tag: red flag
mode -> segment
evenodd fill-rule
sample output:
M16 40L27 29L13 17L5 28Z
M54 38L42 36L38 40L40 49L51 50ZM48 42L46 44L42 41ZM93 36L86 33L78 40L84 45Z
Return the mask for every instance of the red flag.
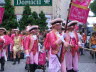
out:
M72 0L72 4L73 3L84 6L88 7L91 1L92 0Z
M1 25L4 13L4 8L0 7L0 23Z
M76 20L85 24L87 21L89 11L88 7L87 9L80 8L73 6L71 6L69 17L69 20Z

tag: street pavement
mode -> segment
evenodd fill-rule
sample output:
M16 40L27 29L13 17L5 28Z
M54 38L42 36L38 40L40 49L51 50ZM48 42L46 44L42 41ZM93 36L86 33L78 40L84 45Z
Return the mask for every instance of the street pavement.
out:
M84 54L86 55L80 56L79 67L79 72L96 72L96 64L95 63L96 59L92 59L88 51L84 51ZM19 64L17 63L16 65L12 65L12 62L8 61L7 63L6 61L5 70L4 72L29 72L24 69L25 65L25 59L24 59L20 61L22 62ZM44 72L42 70L38 69L37 68L36 72ZM47 70L45 71L47 72Z
M89 52L88 51L84 51L85 55L81 56L80 55L79 68L79 72L96 72L96 62L95 64L96 60L96 59L92 59Z

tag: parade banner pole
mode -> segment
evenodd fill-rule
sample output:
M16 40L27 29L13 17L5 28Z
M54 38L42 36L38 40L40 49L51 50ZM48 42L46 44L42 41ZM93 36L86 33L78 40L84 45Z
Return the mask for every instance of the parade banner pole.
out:
M69 18L70 11L72 2L72 0L70 1L70 5L69 6L67 19L65 26L65 33L67 30L67 25Z

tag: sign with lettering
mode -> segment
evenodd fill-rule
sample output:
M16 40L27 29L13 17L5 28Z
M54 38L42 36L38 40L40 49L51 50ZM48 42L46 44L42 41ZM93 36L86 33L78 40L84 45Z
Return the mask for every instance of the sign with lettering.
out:
M28 5L33 6L52 6L52 0L14 0L14 6L24 6L28 4Z
M87 21L89 10L90 9L84 9L73 6L71 6L69 17L69 20L76 20L85 24Z

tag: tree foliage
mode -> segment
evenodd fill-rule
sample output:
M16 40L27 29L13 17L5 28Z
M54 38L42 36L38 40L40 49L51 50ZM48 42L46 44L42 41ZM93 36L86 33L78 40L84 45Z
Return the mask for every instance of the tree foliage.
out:
M95 14L96 17L96 0L94 0L93 3L90 4L91 11Z
M31 24L35 25L38 25L39 19L38 14L34 11L33 13L32 11L33 23Z
M19 26L20 30L24 30L27 25L30 24L31 20L30 22L31 19L29 18L31 14L31 9L29 5L26 5L24 8L23 14L21 20L19 22Z
M6 28L7 30L11 30L13 28L17 28L18 26L18 25L14 11L14 6L11 5L11 0L5 0L5 5L4 6L5 10L2 23L0 26Z
M43 30L47 29L47 23L46 22L47 18L45 16L44 12L42 10L41 13L39 15L39 23L38 24L41 29L41 31L45 31Z
M31 13L31 9L29 5L26 5L24 8L23 12L22 17L18 23L17 22L16 17L14 12L14 8L11 4L11 0L5 0L5 4L6 3L4 7L5 9L4 18L3 19L3 23L0 25L2 26L9 30L13 29L11 28L15 28L19 27L20 30L24 30L26 26L30 25L28 24L33 25L39 25L39 26L41 30L42 31L46 29L47 27L46 19L47 19L45 16L44 12L42 10L41 13L37 14L37 12L35 12L35 11Z

